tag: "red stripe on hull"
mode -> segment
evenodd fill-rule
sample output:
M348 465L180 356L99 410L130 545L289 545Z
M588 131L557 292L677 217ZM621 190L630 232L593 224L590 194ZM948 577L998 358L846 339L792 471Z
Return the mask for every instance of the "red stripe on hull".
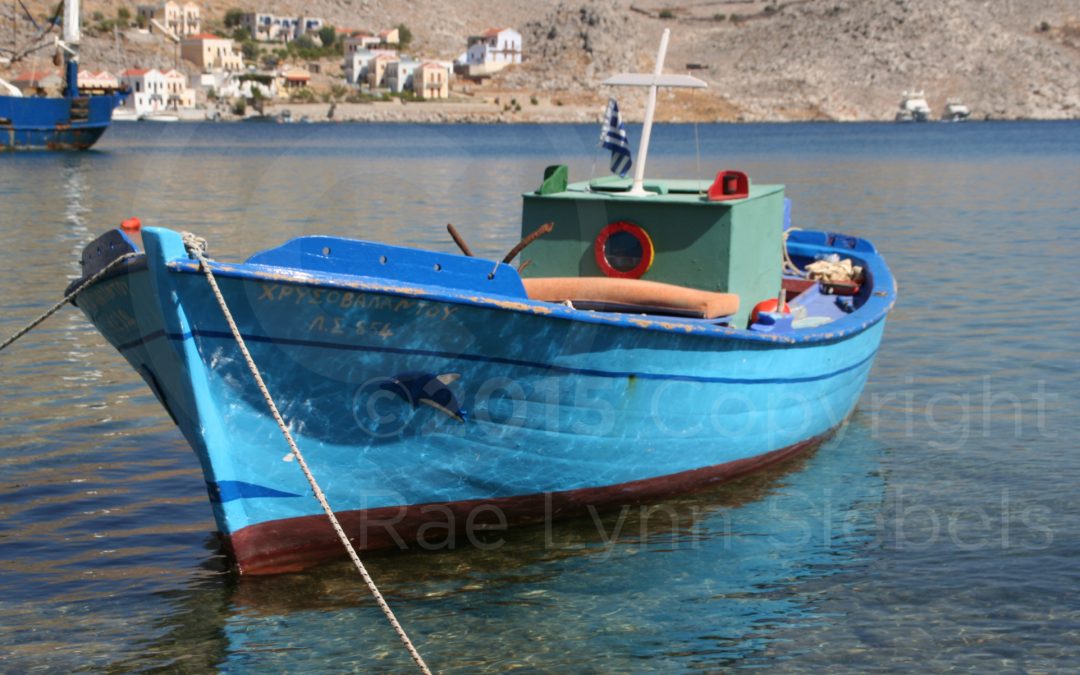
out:
M403 548L416 541L425 524L436 524L445 534L450 526L460 535L470 523L479 530L488 521L478 516L502 513L506 526L540 523L547 519L563 519L585 514L590 506L599 509L647 501L700 490L753 472L791 458L821 443L828 434L755 457L670 475L609 486L520 496L380 508L337 512L336 516L357 550L376 550L396 547ZM320 563L346 557L345 550L326 517L319 515L277 520L246 527L223 539L225 547L242 575L265 575L300 571Z

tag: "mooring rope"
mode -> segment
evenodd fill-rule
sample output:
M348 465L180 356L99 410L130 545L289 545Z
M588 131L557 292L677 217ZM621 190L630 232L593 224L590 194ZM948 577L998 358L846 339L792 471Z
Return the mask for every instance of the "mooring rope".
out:
M138 252L129 252L117 258L82 283L76 288L48 310L0 344L0 351L7 347L46 320L87 287L95 282L116 266L128 259L138 255Z
M185 231L182 236L185 247L191 256L198 260L241 352L266 402L293 454L304 473L313 491L334 529L375 600L421 672L431 675L430 670L399 622L366 569L340 524L293 438L270 394L259 371L250 354L213 275L205 255L206 240Z

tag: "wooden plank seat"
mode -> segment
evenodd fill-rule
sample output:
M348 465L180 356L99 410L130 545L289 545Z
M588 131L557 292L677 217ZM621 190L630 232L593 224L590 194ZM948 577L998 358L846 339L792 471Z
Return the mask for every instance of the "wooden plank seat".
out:
M734 294L706 291L646 280L602 277L543 277L522 279L529 298L535 300L560 303L568 301L575 307L601 309L608 307L608 311L629 311L643 313L669 314L713 319L735 314L739 307L739 297Z

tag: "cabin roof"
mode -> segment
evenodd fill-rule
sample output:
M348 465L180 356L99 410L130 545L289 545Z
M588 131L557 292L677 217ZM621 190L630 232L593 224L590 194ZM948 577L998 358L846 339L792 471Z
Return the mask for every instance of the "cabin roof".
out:
M587 200L624 200L651 203L665 202L673 204L712 206L724 206L743 200L709 201L703 197L713 181L708 180L676 179L644 179L644 189L655 194L646 197L632 196L627 194L632 184L632 178L605 177L589 181L570 183L564 191L543 195L549 198ZM754 199L783 190L784 185L750 184L748 199ZM540 197L535 193L531 192L524 195L528 197Z

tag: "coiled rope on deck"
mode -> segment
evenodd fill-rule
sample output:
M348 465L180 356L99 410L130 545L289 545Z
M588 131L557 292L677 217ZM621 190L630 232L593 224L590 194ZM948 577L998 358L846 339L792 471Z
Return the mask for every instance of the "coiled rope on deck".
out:
M797 231L801 231L803 228L795 227L789 227L782 232L782 246L783 268L783 273L791 274L802 278L806 278L806 272L799 269L792 259L788 250L788 240L791 233Z
M205 254L207 245L206 240L188 232L182 232L182 238L189 255L198 261L237 344L267 404L294 456L305 475L316 497L335 531L375 600L421 672L431 675L430 670L390 608L362 562L340 524L293 438L269 392L261 375L249 352L216 281Z
M5 340L0 346L1 351L42 323L75 297L86 288L97 281L119 264L141 253L135 252L129 252L118 257L96 273L87 279L48 310Z

